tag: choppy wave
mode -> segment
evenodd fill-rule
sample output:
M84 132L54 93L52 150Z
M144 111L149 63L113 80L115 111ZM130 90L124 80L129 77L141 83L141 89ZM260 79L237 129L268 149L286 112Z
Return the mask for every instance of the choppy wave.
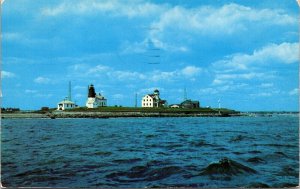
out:
M165 187L198 187L202 188L237 187L251 188L256 187L289 187L298 185L299 173L299 156L298 121L297 117L266 117L206 118L166 118L86 119L57 119L53 120L25 119L13 120L5 119L2 123L2 151L1 156L2 182L3 186L18 187L98 187L103 188L120 187L124 188Z
M224 158L219 161L219 162L211 164L201 171L200 175L209 175L218 174L235 175L249 173L255 173L257 172L253 169L235 161L227 158Z

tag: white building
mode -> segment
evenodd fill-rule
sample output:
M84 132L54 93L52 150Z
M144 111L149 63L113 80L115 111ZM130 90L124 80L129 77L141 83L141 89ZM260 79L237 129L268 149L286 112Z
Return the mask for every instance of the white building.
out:
M67 97L62 101L57 104L57 110L64 110L71 109L77 107L77 106L73 101L72 103L71 96L71 82L69 82L69 86L68 97Z
M167 101L165 100L161 100L159 96L159 91L156 89L153 94L148 94L143 97L141 103L142 107L163 107L167 106Z
M89 108L105 107L107 106L107 101L99 92L99 95L97 95L94 97L88 97L88 99L86 103L86 106Z
M58 103L57 106L57 110L62 110L71 109L76 107L75 103L67 99L64 99L64 100Z
M106 107L107 105L107 99L99 93L99 95L96 95L95 90L93 85L91 84L88 88L88 98L86 103L86 107L89 108Z
M156 101L155 96L148 94L144 96L142 100L142 107L157 107L158 105Z

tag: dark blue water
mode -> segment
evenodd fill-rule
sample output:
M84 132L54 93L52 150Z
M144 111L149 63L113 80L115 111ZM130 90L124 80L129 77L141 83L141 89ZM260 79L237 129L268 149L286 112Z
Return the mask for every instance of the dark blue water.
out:
M132 118L98 119L2 119L1 133L1 153L2 185L11 187L16 186L36 187L40 186L61 187L155 187L181 186L190 187L251 187L264 186L275 187L294 186L298 185L299 175L299 126L298 116L278 116L274 117L187 118ZM224 172L209 169L224 157L247 168L232 166Z

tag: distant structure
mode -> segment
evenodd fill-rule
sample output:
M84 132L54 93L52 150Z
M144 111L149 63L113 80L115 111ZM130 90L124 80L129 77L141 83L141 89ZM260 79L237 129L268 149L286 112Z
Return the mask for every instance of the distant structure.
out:
M221 106L221 100L219 98L218 103L218 113L221 114L220 112Z
M92 84L88 86L88 98L86 103L86 107L89 108L106 107L107 105L107 99L99 93L98 95L96 94L95 89L93 85L94 84Z
M180 105L178 104L173 104L168 107L172 108L180 108Z
M57 104L57 110L63 110L72 109L78 106L73 102L72 103L71 96L71 82L69 82L68 97L67 97L62 101Z
M184 89L184 93L183 102L178 105L182 108L191 109L196 108L200 108L200 102L198 101L192 101L192 100L187 98L187 91L185 86Z
M137 93L135 93L135 109L137 106Z
M153 94L149 94L145 95L142 99L141 105L143 106L141 107L167 107L168 105L166 100L161 100L159 94L160 96L159 90L155 89Z
M184 89L184 101L187 100L187 95L186 86Z
M189 99L184 101L179 105L183 108L189 108L187 109L199 108L200 106L200 102L198 101L193 101Z

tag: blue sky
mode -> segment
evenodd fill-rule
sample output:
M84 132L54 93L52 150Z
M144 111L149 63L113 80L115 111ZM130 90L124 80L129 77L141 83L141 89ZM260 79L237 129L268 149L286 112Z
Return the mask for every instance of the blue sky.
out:
M72 96L79 106L84 106L87 98L87 86L92 83L99 92L108 99L108 105L135 106L135 93L137 93L139 103L142 96L158 88L163 99L167 99L169 104L180 103L184 97L184 88L186 88L188 98L200 101L201 106L217 107L219 98L223 107L244 111L267 110L298 110L298 55L299 49L298 38L298 6L295 0L247 0L243 1L207 0L200 1L170 0L134 0L130 1L102 0L87 0L83 1L67 0L39 0L35 1L25 0L7 0L2 5L2 66L1 70L2 88L2 107L18 107L22 109L39 109L43 106L55 107L58 102L68 95L68 82L72 80Z

